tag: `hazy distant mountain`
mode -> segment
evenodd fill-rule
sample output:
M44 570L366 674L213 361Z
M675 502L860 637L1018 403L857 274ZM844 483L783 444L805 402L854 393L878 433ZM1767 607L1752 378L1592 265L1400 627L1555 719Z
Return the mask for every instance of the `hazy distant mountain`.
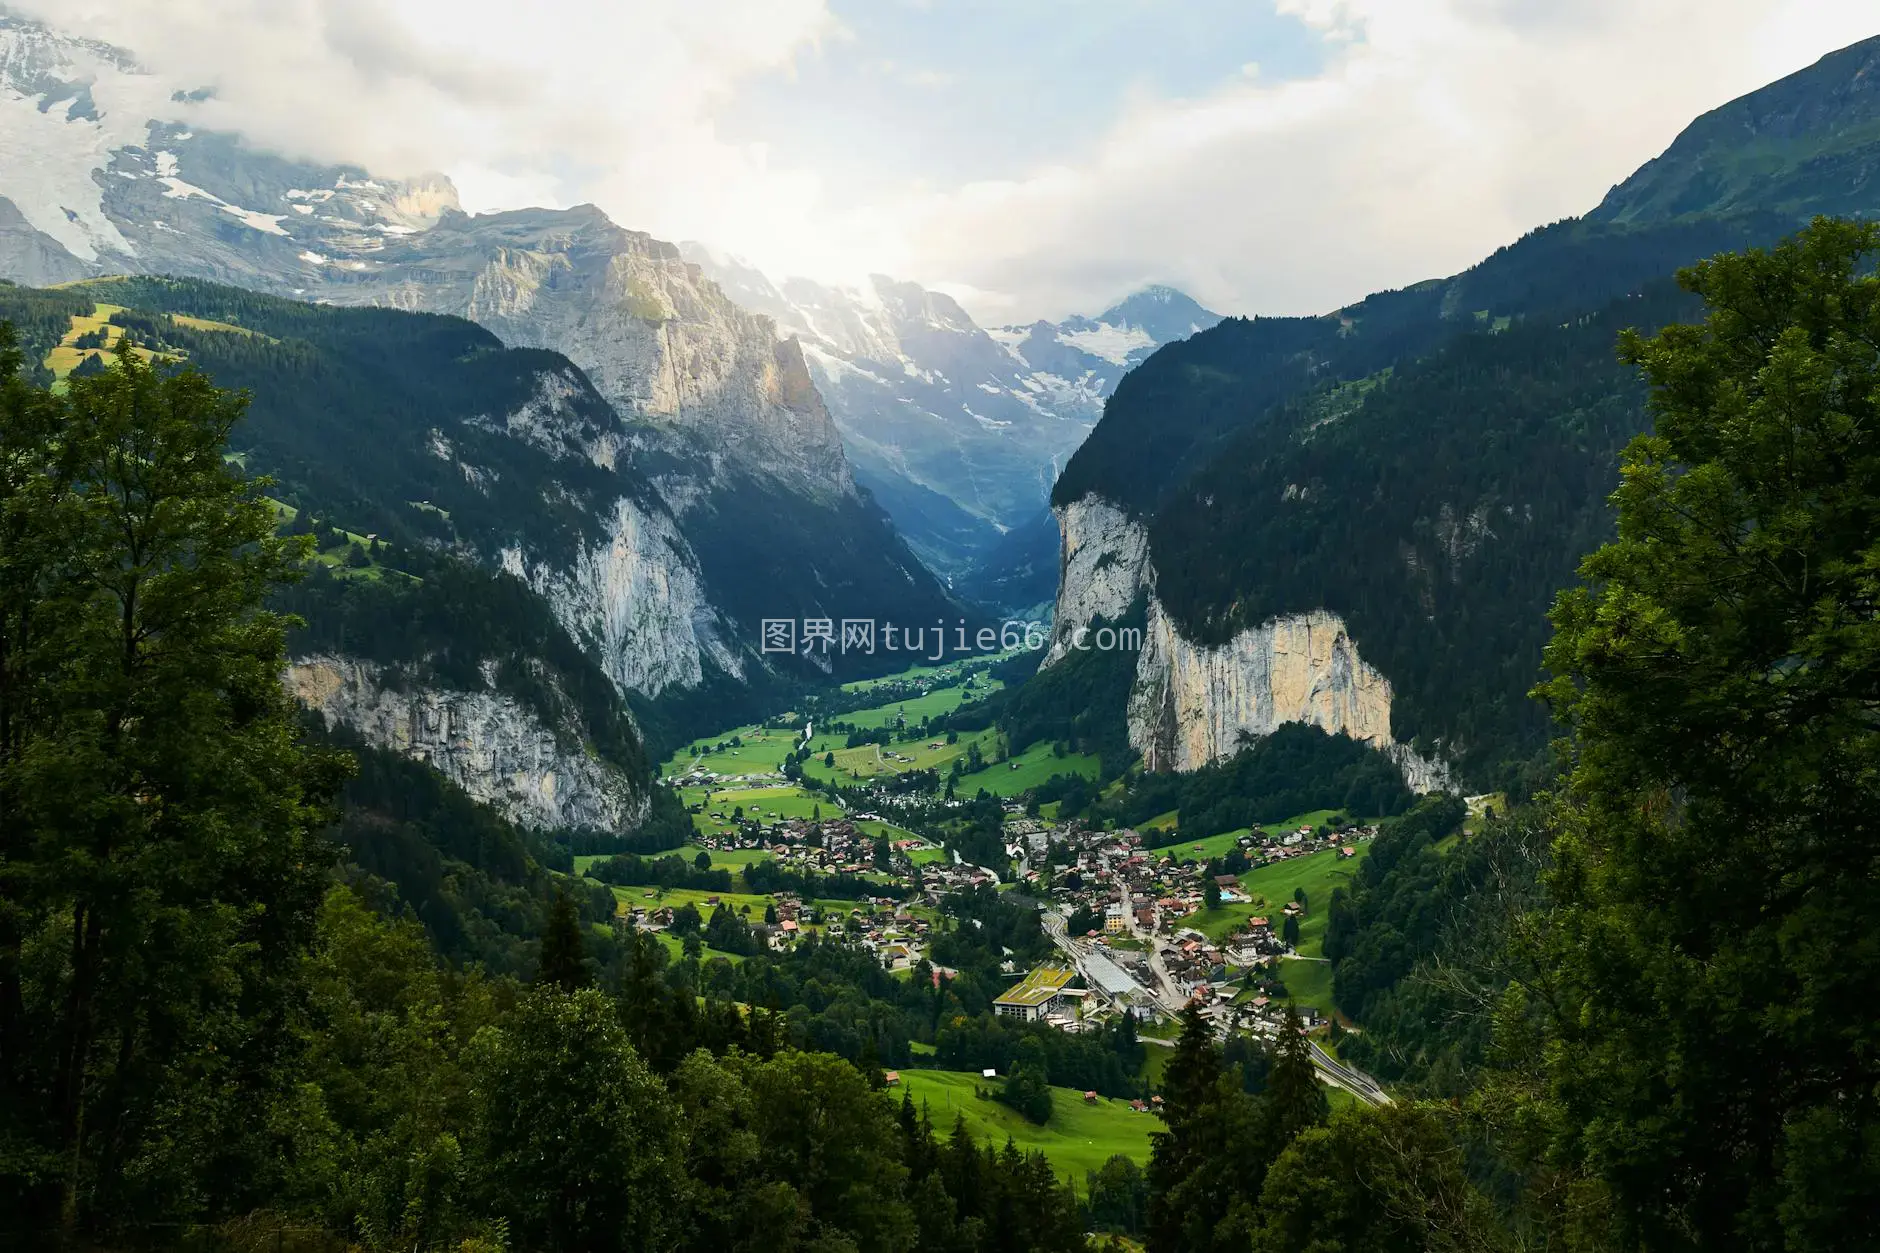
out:
M1057 324L1041 321L1028 325L1001 327L990 333L1036 370L1070 381L1084 394L1100 400L1109 395L1120 375L1146 358L1160 346L1211 328L1222 316L1205 309L1185 294L1167 286L1151 286L1138 292L1095 317L1074 316Z
M780 333L798 336L862 483L870 488L928 564L953 575L963 571L1007 529L1035 520L1058 472L1101 415L1103 402L1125 371L1161 344L1215 324L1220 318L1170 288L1147 288L1098 316L991 331L980 328L952 297L878 275L861 288L834 287L798 278L775 282L752 266L691 242L681 249L742 306L776 319Z

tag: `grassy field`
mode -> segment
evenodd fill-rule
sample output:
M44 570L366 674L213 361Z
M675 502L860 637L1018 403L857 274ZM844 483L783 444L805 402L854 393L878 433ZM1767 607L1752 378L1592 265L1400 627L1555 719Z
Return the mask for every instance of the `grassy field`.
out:
M982 675L975 679L975 687L969 690L962 686L944 688L905 700L893 701L874 708L853 711L835 716L837 720L863 728L873 728L893 725L898 718L904 718L907 724L914 725L923 719L951 713L970 699L981 699L999 686L997 682Z
M975 1086L987 1083L972 1073L923 1070L902 1070L902 1086L911 1093L917 1106L925 1102L937 1134L943 1138L950 1133L956 1114L964 1118L969 1131L1001 1148L1009 1134L1021 1151L1042 1151L1059 1173L1083 1187L1085 1173L1098 1169L1111 1156L1122 1153L1147 1166L1151 1133L1163 1125L1153 1114L1133 1112L1125 1101L1101 1098L1095 1106L1085 1104L1081 1092L1053 1087L1053 1117L1042 1127L1035 1125L1001 1103L975 1096ZM898 1102L899 1094L891 1088L890 1095Z
M681 938L664 931L649 932L668 952L669 960L676 963L683 959L684 942ZM725 952L702 944L700 957L701 963L716 958L723 958L735 965L747 959L742 955Z
M1232 849L1240 838L1249 835L1252 828L1239 828L1234 830L1182 842L1157 851L1175 855L1178 860L1206 860L1223 856ZM1339 811L1323 809L1302 814L1282 822L1262 825L1261 831L1276 838L1305 826L1317 827L1331 817L1338 816ZM1141 830L1164 829L1177 824L1178 813L1171 812L1157 817L1142 825Z
M1280 960L1275 971L1284 984L1292 1001L1300 1005L1313 1007L1328 1015L1333 1012L1332 990L1333 968L1331 963L1323 960Z
M682 747L662 765L661 774L667 776L683 774L695 768L720 774L731 775L780 771L784 759L795 747L800 737L795 731L749 726L730 729L710 739L702 738ZM742 741L738 748L728 748L723 752L708 751L701 755L693 753L699 745L709 750L718 743L727 743L734 737Z
M1043 783L1051 776L1079 774L1094 779L1100 771L1100 761L1096 756L1072 753L1061 758L1054 755L1050 742L1040 742L1007 762L989 766L978 772L962 776L956 786L956 794L970 798L982 788L994 795L1003 796L1015 795Z
M846 781L868 778L878 774L896 774L925 769L948 770L954 759L965 756L973 744L979 744L982 755L990 759L998 749L998 732L989 729L961 736L955 744L947 744L943 738L880 746L866 745L848 749L832 738L827 742L817 736L812 757L804 764L806 774L815 779ZM834 768L825 764L828 754L834 754ZM894 757L907 758L899 762Z
M835 801L792 784L781 784L772 786L725 786L710 790L710 798L701 811L691 815L694 829L702 835L726 835L734 830L733 812L741 808L745 817L773 820L777 817L832 820L843 817L843 811ZM680 789L680 799L688 808L706 799L707 790L702 788ZM714 859L723 856L728 859L738 854L714 854ZM724 820L712 817L713 813L725 814Z
M1317 957L1333 888L1349 883L1368 850L1368 844L1358 844L1356 857L1344 859L1333 849L1285 860L1253 870L1241 877L1242 888L1252 900L1226 904L1217 909L1199 911L1182 921L1217 940L1250 916L1261 915L1272 917L1278 927L1277 911L1294 898L1295 889L1303 887L1307 895L1307 913L1301 924L1300 954Z
M1168 1060L1173 1055L1174 1049L1167 1045L1152 1043L1144 1043L1145 1057L1143 1069L1143 1076L1148 1083L1151 1092L1157 1091L1161 1087L1163 1072Z
M841 685L841 691L865 693L890 684L919 679L942 679L957 673L957 663L947 663L942 665L916 665L891 675L848 682ZM981 677L980 682L986 681Z

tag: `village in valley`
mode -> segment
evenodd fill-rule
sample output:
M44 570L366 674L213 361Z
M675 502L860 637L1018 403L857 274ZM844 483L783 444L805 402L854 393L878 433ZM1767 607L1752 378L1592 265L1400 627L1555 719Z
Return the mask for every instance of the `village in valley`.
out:
M964 922L948 915L950 898L988 890L1033 909L1050 946L1042 960L1008 952L998 971L1009 983L992 1002L999 1019L1041 1024L1069 1034L1094 1032L1128 1014L1145 1040L1168 1042L1183 1008L1193 1003L1219 1036L1277 1037L1289 1012L1316 1036L1332 1025L1331 965L1318 950L1333 891L1353 876L1377 831L1376 824L1326 810L1268 826L1189 838L1172 813L1135 828L1103 829L1037 800L1052 775L1095 775L1095 761L1049 748L1012 758L993 730L932 732L927 729L996 685L983 668L961 667L853 686L882 701L815 720L792 713L687 747L667 763L663 774L693 822L692 842L664 856L688 870L681 882L616 885L620 926L647 929L678 948L674 930L700 932L704 918L727 913L748 927L754 945L776 953L813 939L858 948L898 977L945 978L955 973L932 956L935 936ZM1321 1079L1366 1101L1388 1099L1366 1078L1319 1049ZM978 825L976 842L960 834L970 812ZM712 957L709 945L694 944L692 955Z

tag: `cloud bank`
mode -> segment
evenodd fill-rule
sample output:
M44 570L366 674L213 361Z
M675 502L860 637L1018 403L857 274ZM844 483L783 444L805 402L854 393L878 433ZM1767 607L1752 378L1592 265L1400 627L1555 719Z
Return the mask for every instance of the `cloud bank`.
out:
M168 83L213 89L187 118L293 156L358 162L387 175L444 170L473 209L596 202L622 223L667 238L702 238L773 271L844 280L874 269L955 293L981 321L1000 322L1092 310L1142 282L1173 282L1224 312L1311 312L1469 264L1532 226L1586 210L1696 115L1880 29L1871 0L1274 0L1282 12L1309 26L1330 52L1321 72L1285 81L1252 71L1178 99L1135 95L1073 152L1014 177L845 191L848 172L813 168L793 156L787 134L767 144L729 140L720 122L740 91L853 38L824 0L540 0L529 7L478 0L166 0L157 6L102 0L14 0L14 7L60 29L122 44ZM945 126L945 76L916 69L935 100L930 125Z

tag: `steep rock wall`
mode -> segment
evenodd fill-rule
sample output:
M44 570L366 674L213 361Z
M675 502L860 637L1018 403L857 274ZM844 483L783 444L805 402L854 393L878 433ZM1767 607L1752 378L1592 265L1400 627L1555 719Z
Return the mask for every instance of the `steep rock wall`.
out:
M616 500L606 536L580 550L570 565L553 565L533 559L516 547L502 552L502 565L544 597L569 634L594 646L601 666L619 689L654 697L669 686L696 687L703 681L703 661L709 657L722 671L743 678L744 661L722 641L717 616L702 587L696 562L668 514L648 511L627 498Z
M401 684L377 664L340 656L314 656L294 661L286 674L286 686L303 704L355 729L370 744L428 764L479 801L490 804L517 822L536 827L589 827L616 831L632 827L644 820L651 802L643 787L578 747L564 748L550 730L513 699L493 691L467 692Z
M566 210L527 210L474 217L452 212L429 231L388 244L365 270L327 272L321 297L341 303L376 303L463 316L484 325L511 345L551 348L573 359L625 418L670 432L684 447L819 498L853 497L855 490L839 433L812 380L800 344L777 338L773 321L737 306L673 245L616 225L592 205Z
M1092 494L1056 510L1061 534L1060 571L1052 641L1043 665L1054 664L1073 645L1077 629L1089 627L1098 617L1114 620L1121 617L1148 582L1151 575L1147 531L1118 507Z
M1270 735L1283 723L1300 722L1364 742L1390 755L1413 790L1427 793L1452 784L1447 768L1394 741L1391 732L1392 689L1387 677L1363 660L1341 617L1323 609L1283 616L1240 632L1221 646L1203 646L1186 638L1158 600L1146 529L1118 507L1092 494L1057 510L1061 534L1061 573L1052 646L1043 664L1055 664L1096 618L1118 619L1138 596L1147 596L1147 615L1127 709L1128 737L1152 768L1185 771L1231 757L1245 741Z

